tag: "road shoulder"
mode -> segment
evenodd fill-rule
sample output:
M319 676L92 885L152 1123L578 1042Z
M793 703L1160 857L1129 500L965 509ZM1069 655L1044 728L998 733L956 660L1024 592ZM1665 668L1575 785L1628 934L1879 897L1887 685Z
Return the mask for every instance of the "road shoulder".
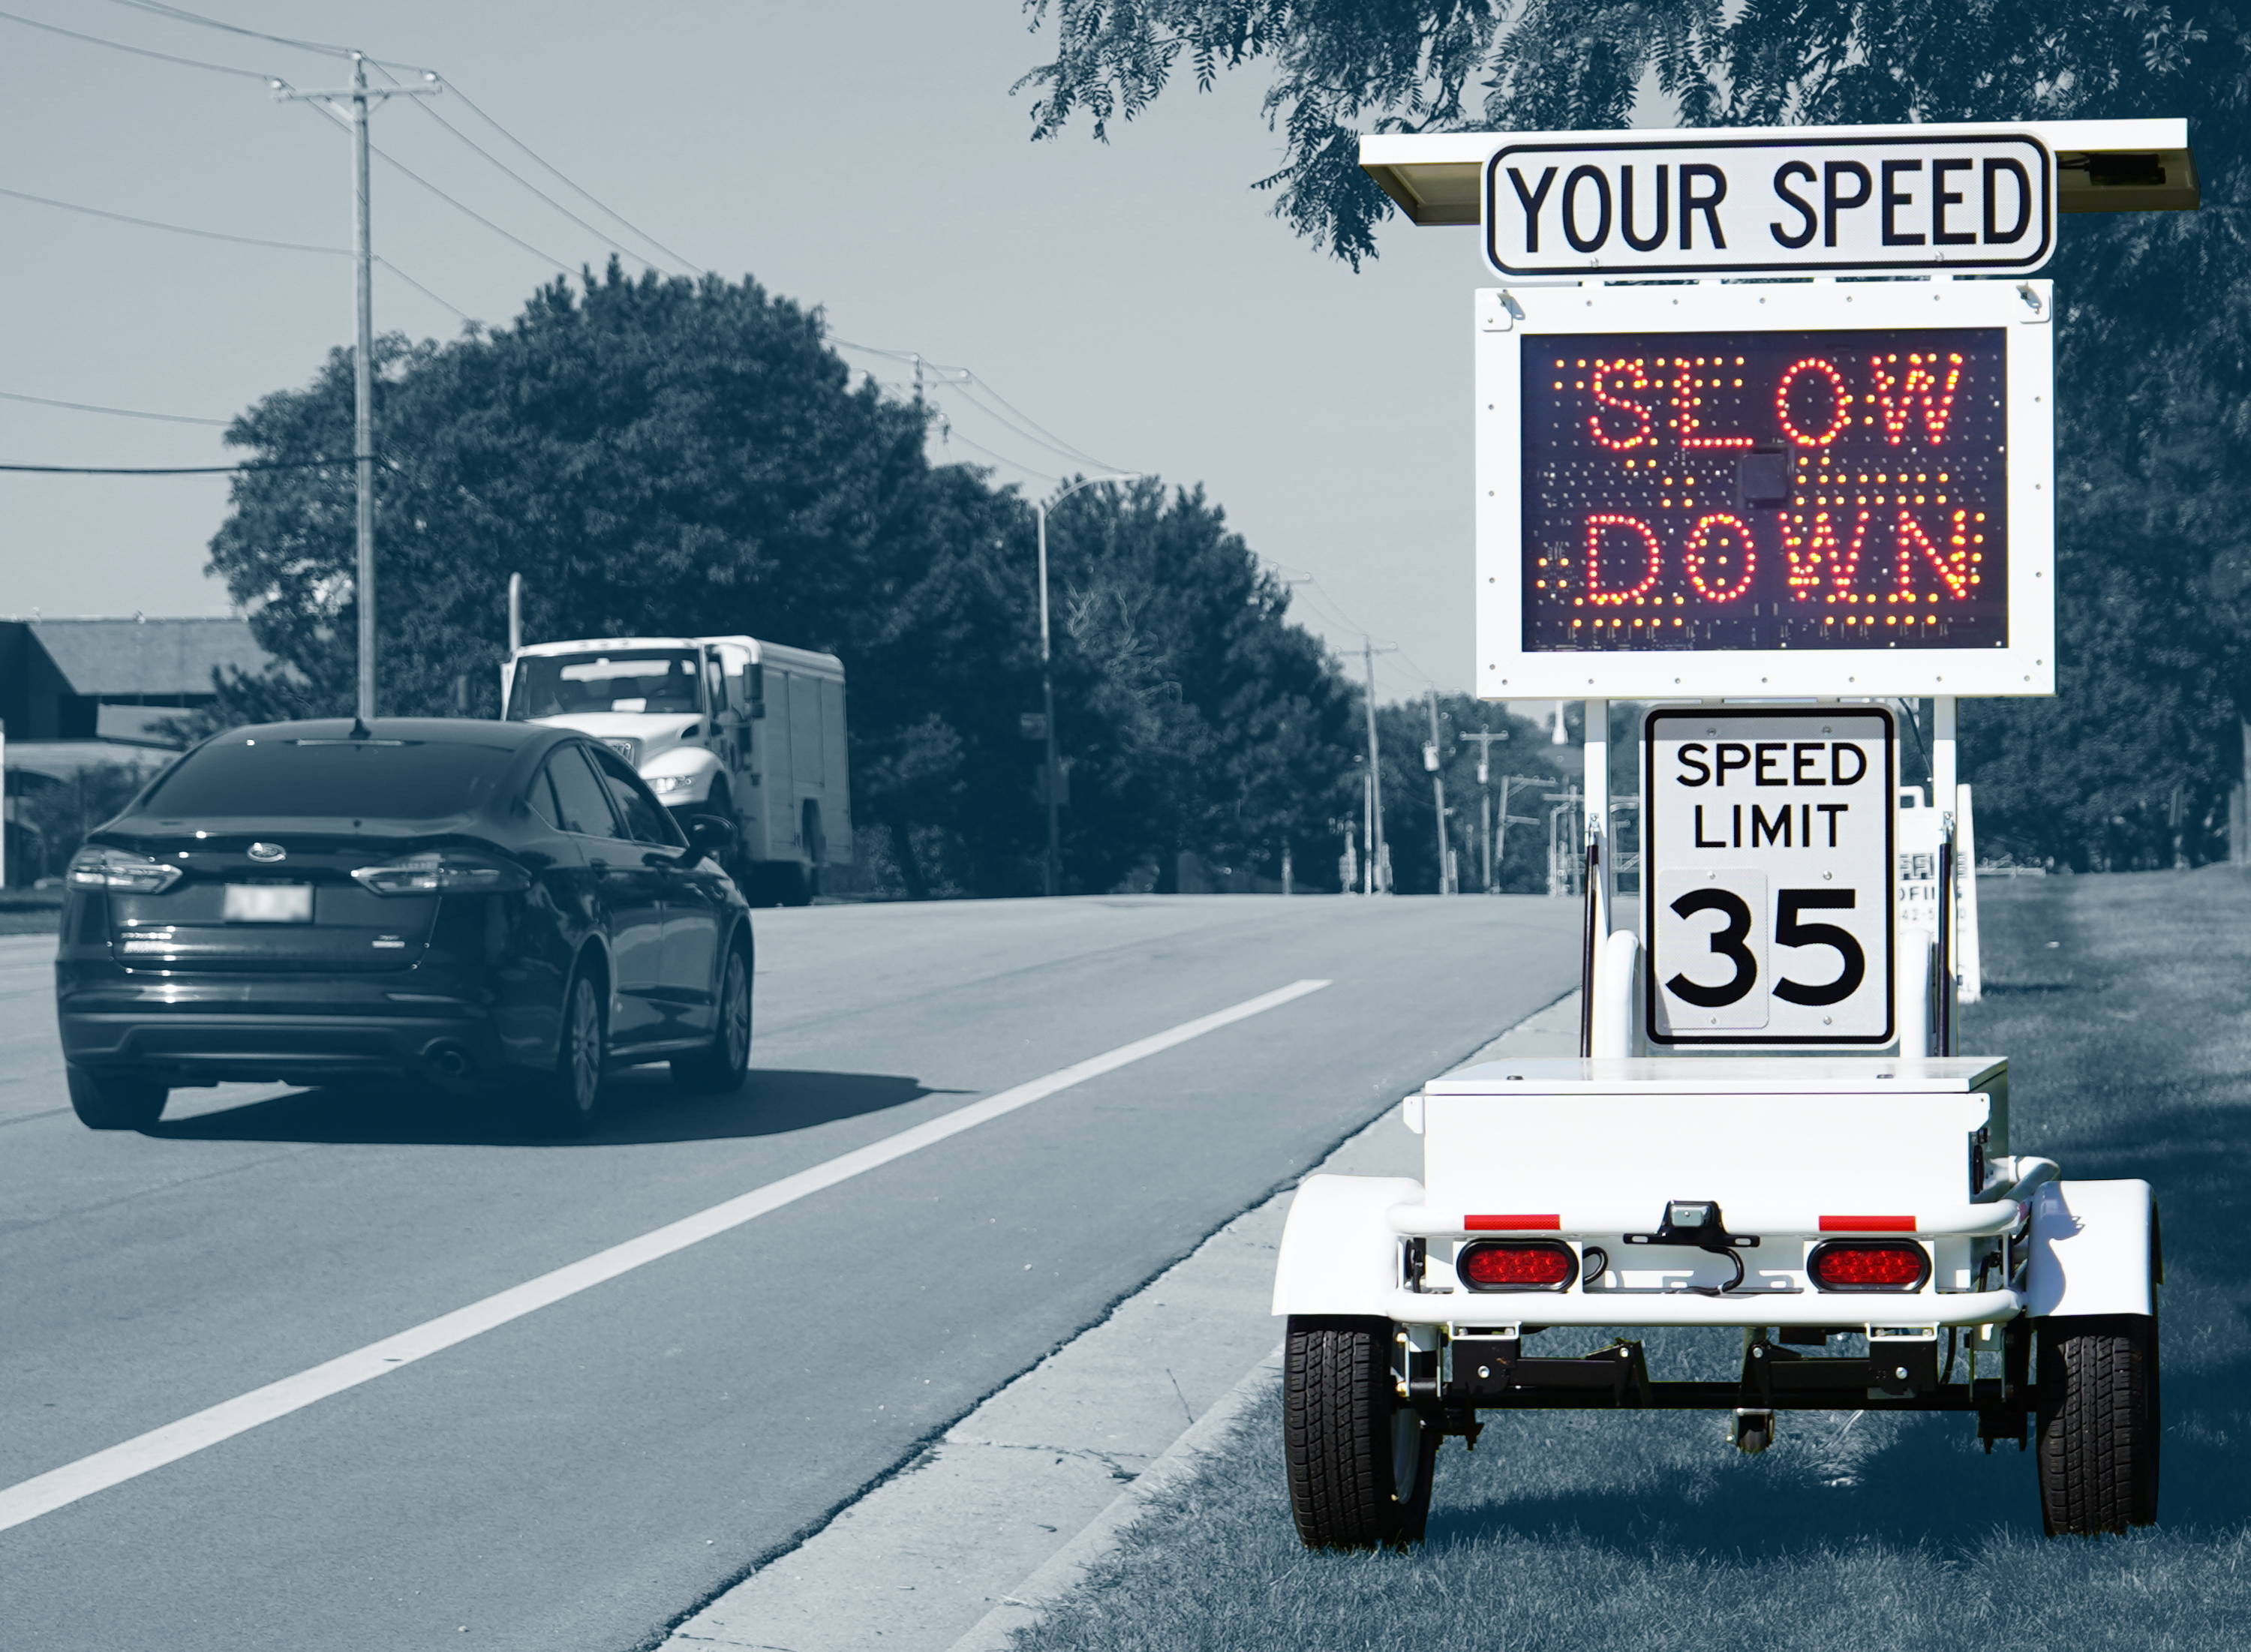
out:
M1242 1407L1278 1335L1265 1309L1288 1193L1245 1212L1093 1326L982 1403L930 1447L808 1538L695 1612L662 1643L667 1652L753 1648L762 1652L838 1652L872 1646L942 1652L962 1641L996 1645L1073 1582L1144 1506L1140 1498L1120 1495L1153 1469L1194 1458L1195 1441L1220 1427ZM1418 1145L1389 1108L1316 1169L1348 1174L1416 1174ZM1576 998L1567 998L1512 1029L1470 1060L1568 1050L1576 1040Z

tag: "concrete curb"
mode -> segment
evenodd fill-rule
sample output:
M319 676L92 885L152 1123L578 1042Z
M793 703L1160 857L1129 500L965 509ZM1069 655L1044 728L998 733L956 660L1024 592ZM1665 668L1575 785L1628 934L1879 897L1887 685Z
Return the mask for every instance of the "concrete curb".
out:
M1290 1192L1264 1199L1093 1324L987 1399L888 1479L841 1510L823 1528L694 1611L662 1640L663 1652L853 1652L880 1645L908 1652L997 1652L1083 1579L1130 1526L1202 1471L1209 1450L1279 1383L1280 1353L1264 1306ZM1355 1173L1409 1173L1420 1153L1391 1106L1346 1140L1316 1169ZM1467 1060L1576 1047L1576 992L1534 1013Z
M1223 1441L1242 1419L1272 1392L1281 1379L1283 1348L1279 1344L1083 1530L948 1649L946 1652L1006 1652L1015 1630L1037 1621L1050 1606L1081 1582L1093 1566L1112 1551L1132 1526L1173 1490L1186 1484L1201 1470L1205 1455Z

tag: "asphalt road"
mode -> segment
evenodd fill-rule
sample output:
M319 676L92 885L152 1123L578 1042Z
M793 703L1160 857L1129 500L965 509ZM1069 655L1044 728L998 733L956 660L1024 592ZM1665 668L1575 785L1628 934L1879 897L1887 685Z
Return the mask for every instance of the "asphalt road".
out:
M951 1421L1409 1089L1576 982L1579 909L1536 899L1155 897L831 908L760 914L754 1073L740 1096L682 1099L653 1071L615 1080L607 1121L585 1143L529 1143L437 1098L241 1087L180 1094L152 1137L87 1132L66 1110L43 942L0 943L0 1489L26 1481L994 1094L1309 977L1333 985L1037 1101L371 1380L0 1532L0 1617L10 1652L461 1648L623 1652L804 1533Z

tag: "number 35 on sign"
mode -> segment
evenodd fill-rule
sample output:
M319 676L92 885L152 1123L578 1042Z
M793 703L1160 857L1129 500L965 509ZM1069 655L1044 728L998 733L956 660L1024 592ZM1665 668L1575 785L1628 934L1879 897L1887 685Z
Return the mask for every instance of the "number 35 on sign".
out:
M1645 1010L1651 1041L1663 1046L1884 1046L1894 1038L1892 954L1895 746L1893 717L1879 706L1829 706L1723 712L1716 708L1654 708L1645 730L1645 939L1649 960Z

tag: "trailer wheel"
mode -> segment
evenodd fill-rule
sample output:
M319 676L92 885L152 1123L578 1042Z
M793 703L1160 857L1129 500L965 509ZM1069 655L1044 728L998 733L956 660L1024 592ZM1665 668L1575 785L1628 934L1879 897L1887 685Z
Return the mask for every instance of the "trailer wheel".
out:
M1355 1549L1408 1545L1422 1540L1427 1517L1439 1432L1396 1397L1390 1358L1393 1326L1383 1319L1291 1317L1287 1328L1284 1395L1285 1460L1292 1512L1301 1541L1311 1549Z
M2155 1316L2061 1317L2040 1323L2038 1344L2038 1467L2045 1530L2049 1536L2092 1536L2156 1522L2161 1425L2157 1322Z

